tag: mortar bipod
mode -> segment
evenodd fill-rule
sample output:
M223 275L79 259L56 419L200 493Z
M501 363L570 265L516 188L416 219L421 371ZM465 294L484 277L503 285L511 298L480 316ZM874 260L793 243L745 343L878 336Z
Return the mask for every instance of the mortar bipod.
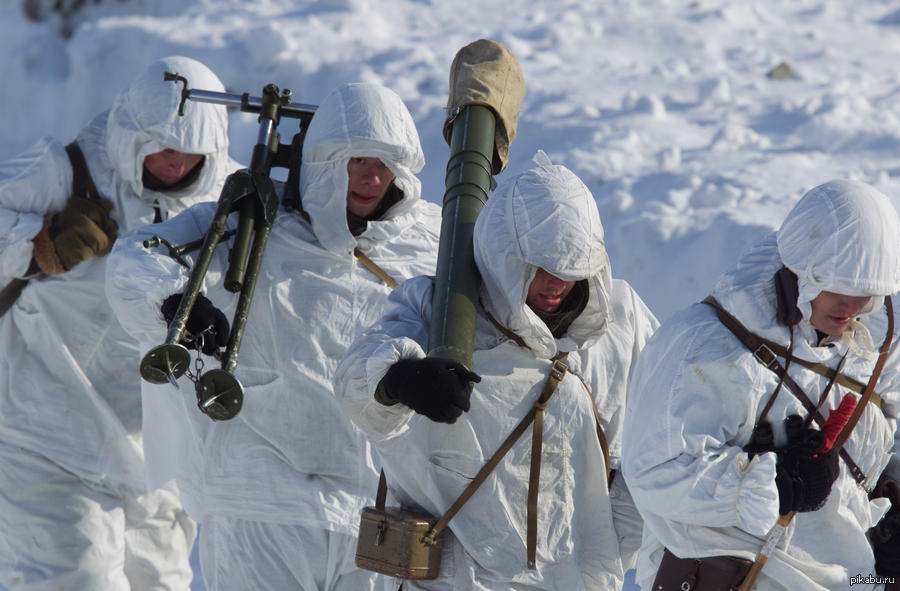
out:
M277 86L270 84L263 89L263 96L260 100L243 94L240 105L242 111L260 112L259 130L249 169L237 171L228 176L221 192L216 211L199 251L179 306L169 326L165 343L150 350L141 361L140 374L150 383L173 383L189 369L191 353L180 343L185 332L185 327L217 246L226 234L226 227L229 215L236 210L239 216L224 282L225 289L239 294L228 342L221 358L221 368L208 371L197 378L195 385L199 409L216 421L231 419L239 412L243 401L243 388L233 373L237 365L238 354L266 244L278 207L279 200L270 176L272 165L278 165L279 135L276 129L282 115L300 119L300 131L290 146L290 150L302 150L302 137L316 108L289 102L290 90L280 92ZM205 91L188 90L186 80L176 74L167 74L165 79L184 83L181 111L184 101L190 99L234 105L235 95ZM297 158L287 158L292 162L299 162Z

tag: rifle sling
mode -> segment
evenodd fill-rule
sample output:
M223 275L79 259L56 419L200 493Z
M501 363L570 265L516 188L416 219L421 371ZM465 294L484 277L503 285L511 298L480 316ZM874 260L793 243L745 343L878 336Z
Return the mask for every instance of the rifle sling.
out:
M827 421L816 409L816 407L807 395L778 362L775 352L770 343L751 332L717 302L714 297L709 296L701 302L714 308L721 323L733 333L753 354L754 358L777 375L813 417L820 427ZM885 341L882 346L879 359L867 385L863 390L863 394L854 411L855 420L851 417L841 434L845 441L861 414L864 406L873 397L875 384L883 366L887 350L890 346L893 330L893 317L890 297L885 297L885 303L888 308L889 328ZM860 485L865 487L866 476L844 448L836 445L839 449L839 454L847 466L852 476ZM792 356L792 360L808 368L809 366L798 358ZM847 386L841 380L837 379L838 383ZM829 375L810 368L818 373ZM779 347L781 349L786 353L786 349Z

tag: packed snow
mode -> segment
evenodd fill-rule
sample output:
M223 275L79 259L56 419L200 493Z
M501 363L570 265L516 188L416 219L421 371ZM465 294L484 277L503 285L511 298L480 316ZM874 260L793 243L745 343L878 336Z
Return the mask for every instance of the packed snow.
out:
M871 183L900 206L900 10L889 0L794 0L601 0L488 0L453 2L434 0L116 0L56 3L81 6L64 19L48 11L53 0L23 0L36 20L27 20L18 0L0 0L0 77L0 160L12 157L45 134L68 140L153 58L180 53L203 61L218 74L230 92L258 95L268 82L293 91L293 101L316 104L337 84L349 81L377 82L392 88L405 100L418 125L428 164L421 175L426 200L441 202L448 149L441 135L450 63L459 47L483 37L504 42L520 61L528 87L508 168L497 181L525 168L538 148L579 175L593 192L603 221L614 275L628 280L660 319L705 296L716 278L750 243L774 228L804 191L831 178L849 178ZM246 164L256 133L255 117L235 111L230 116L231 156Z

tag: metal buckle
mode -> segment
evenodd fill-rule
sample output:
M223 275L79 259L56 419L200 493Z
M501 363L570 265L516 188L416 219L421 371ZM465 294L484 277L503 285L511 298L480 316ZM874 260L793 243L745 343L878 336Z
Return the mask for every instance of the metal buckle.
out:
M557 380L562 380L568 368L566 364L560 360L555 360L552 366L550 371L550 375Z
M777 363L777 355L763 342L753 353L754 357L761 363L768 368ZM764 359L764 354L768 360Z

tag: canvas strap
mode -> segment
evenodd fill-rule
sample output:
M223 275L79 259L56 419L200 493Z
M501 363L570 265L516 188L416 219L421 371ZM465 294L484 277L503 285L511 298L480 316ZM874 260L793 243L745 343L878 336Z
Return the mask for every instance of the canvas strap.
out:
M788 353L788 349L781 345L772 341L757 336L761 348L760 355L767 359L776 356L787 358ZM823 376L831 378L834 373L833 369L822 363L814 362L792 356L792 363L796 363L805 367ZM861 395L865 389L866 385L859 381L838 371L834 380L839 384ZM870 402L880 408L882 404L882 397L876 392L872 392ZM766 347L769 351L765 351Z
M433 544L440 533L454 516L475 492L532 423L538 414L542 414L547 402L564 376L567 367L565 363L568 353L564 353L554 359L550 375L538 399L527 414L512 431L492 456L479 471L465 489L451 506L426 534L422 541L427 544ZM534 446L532 453L532 474L529 480L528 530L526 536L529 541L527 549L529 564L533 565L536 552L536 535L530 534L532 522L536 528L536 517L532 518L533 511L529 501L534 494L535 499L534 509L536 509L536 494L538 473L534 474ZM536 468L539 472L539 460Z
M398 285L398 282L387 273L366 255L361 252L359 248L354 248L353 254L363 265L385 283L392 289Z
M554 358L550 373L539 397L534 406L534 416L532 428L532 443L527 502L526 543L528 568L532 569L536 568L537 514L537 507L542 450L543 428L543 415L548 400L564 377L568 368L566 362L568 353L563 353Z
M65 148L73 169L73 196L88 197L94 199L100 199L100 196L90 175L83 153L77 143L77 141L71 141Z
M802 389L790 376L779 363L773 349L759 337L746 328L710 295L702 302L713 307L720 321L727 328L753 353L754 358L778 376L820 426L824 425L826 420L818 411L816 406ZM889 322L888 331L879 353L879 358L852 416L843 429L840 436L846 440L862 413L863 409L874 393L874 387L885 361L887 352L891 344L893 333L893 310L890 296L885 298ZM855 480L863 487L867 478L848 452L836 443L834 448L839 449L839 453ZM799 358L792 357L793 361L805 366ZM830 374L821 374L830 377L835 372L829 368ZM838 383L843 383L837 378Z
M582 383L589 398L591 403L591 407L594 415L598 439L604 458L606 469L608 487L611 486L614 476L614 472L610 470L610 459L608 443L603 430L599 412L597 408L596 403L591 390L586 382L579 376L575 374L570 370Z
M520 346L526 349L531 350L530 348L522 338L514 332L503 325L497 320L494 317L487 309L481 300L479 300L482 310L491 323L505 336Z

